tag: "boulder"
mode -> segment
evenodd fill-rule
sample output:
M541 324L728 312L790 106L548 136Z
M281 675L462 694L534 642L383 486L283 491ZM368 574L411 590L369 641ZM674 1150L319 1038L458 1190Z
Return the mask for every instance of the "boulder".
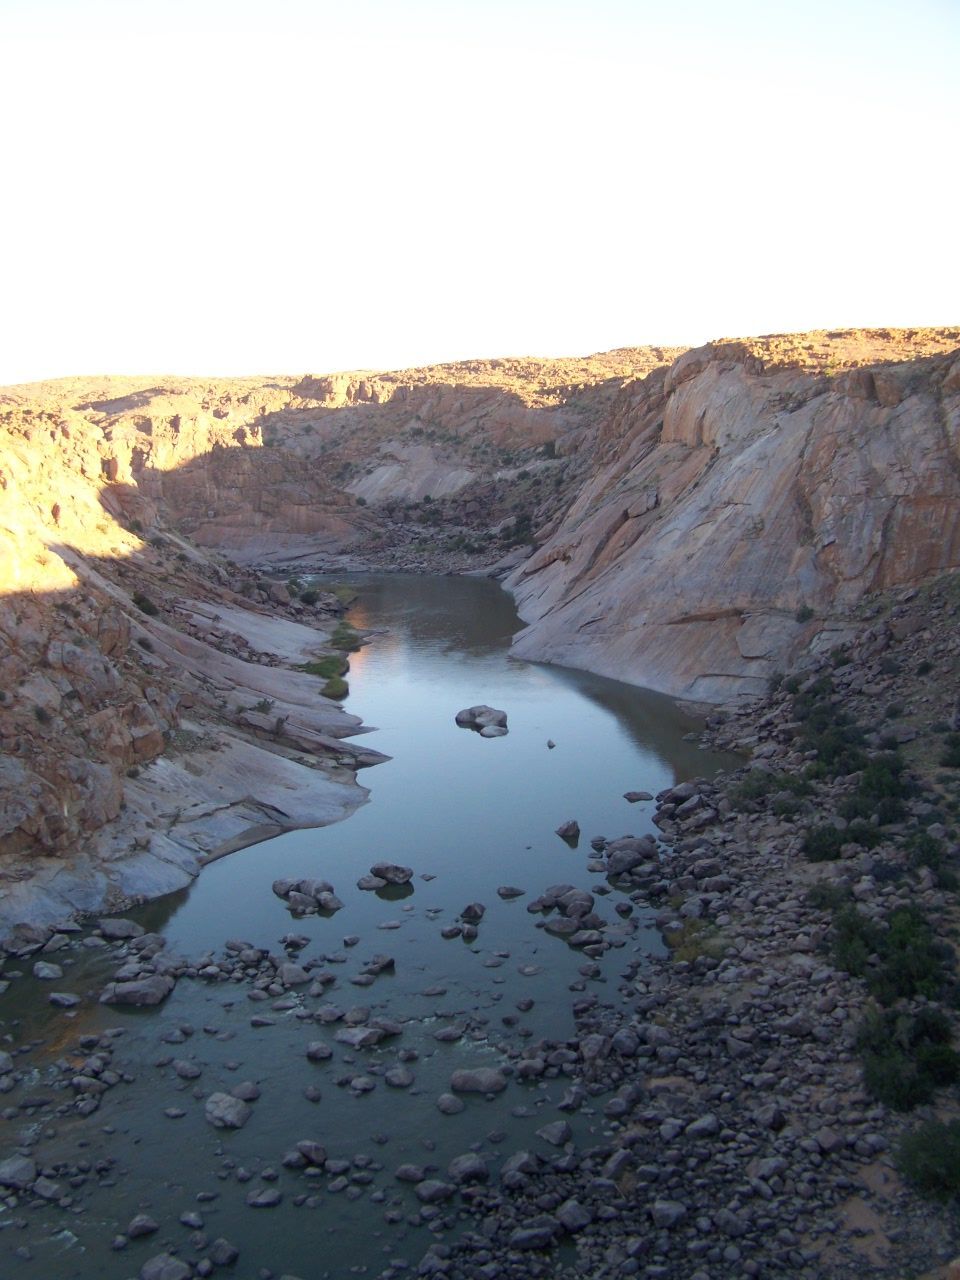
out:
M0 1162L0 1186L18 1190L23 1190L33 1183L37 1176L37 1167L33 1160L27 1157L16 1155Z
M98 926L103 937L111 941L122 941L142 936L145 932L144 928L135 922L121 918L103 918L98 921Z
M139 1274L141 1280L190 1280L193 1274L193 1268L183 1260L167 1253L162 1253L151 1258L143 1264Z
M157 1005L167 998L175 986L175 978L164 974L156 974L130 981L109 983L100 996L100 1003L141 1007Z
M454 1071L451 1076L450 1087L455 1092L473 1092L487 1094L494 1094L502 1092L507 1087L507 1079L501 1071L495 1068L483 1067L474 1069L464 1068Z
M204 1109L205 1119L215 1128L238 1129L244 1126L252 1114L251 1108L242 1100L222 1092L215 1092L207 1098Z
M370 875L394 885L401 885L409 882L413 877L413 868L382 861L374 864L370 869Z
M503 711L484 704L479 704L462 710L457 713L455 720L458 726L472 729L479 732L484 736L503 736L507 731L507 714Z

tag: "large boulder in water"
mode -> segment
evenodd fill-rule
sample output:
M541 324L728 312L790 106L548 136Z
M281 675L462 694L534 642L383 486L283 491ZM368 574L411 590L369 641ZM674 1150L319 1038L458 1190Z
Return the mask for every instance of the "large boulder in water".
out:
M395 885L407 884L413 877L413 869L406 866L381 861L374 864L370 869L370 875L387 883Z
M175 978L165 974L156 974L132 980L108 983L100 997L100 1004L130 1005L140 1007L157 1005L167 998L175 986Z
M507 732L507 714L503 711L484 704L480 704L464 709L457 713L455 718L457 725L475 730L485 737L504 736Z

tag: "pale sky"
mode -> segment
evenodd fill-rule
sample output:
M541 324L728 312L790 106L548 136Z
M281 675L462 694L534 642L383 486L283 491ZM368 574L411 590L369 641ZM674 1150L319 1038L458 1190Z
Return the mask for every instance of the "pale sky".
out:
M0 0L1 238L0 383L85 373L291 373L395 367L476 356L578 354L643 343L695 344L717 337L835 327L957 324L960 319L960 0L263 0Z

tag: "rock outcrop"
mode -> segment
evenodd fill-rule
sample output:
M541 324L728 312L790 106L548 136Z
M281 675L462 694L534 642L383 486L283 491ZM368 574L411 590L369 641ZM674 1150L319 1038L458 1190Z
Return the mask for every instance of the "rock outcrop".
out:
M916 582L960 562L960 330L823 335L717 343L683 354L672 366L625 386L597 440L592 472L560 520L539 538L537 550L506 579L529 626L515 642L514 653L588 669L683 697L714 701L763 690L772 673L793 667L803 654L827 651L847 635L846 612L868 592Z
M205 554L162 523L120 456L115 438L45 401L33 408L19 401L6 407L0 451L0 937L21 922L42 926L70 914L110 908L184 887L206 859L287 828L323 824L343 817L366 797L352 770L383 757L340 739L360 731L360 721L320 694L316 677L294 669L322 652L343 608L334 598L318 595L308 607L283 588Z

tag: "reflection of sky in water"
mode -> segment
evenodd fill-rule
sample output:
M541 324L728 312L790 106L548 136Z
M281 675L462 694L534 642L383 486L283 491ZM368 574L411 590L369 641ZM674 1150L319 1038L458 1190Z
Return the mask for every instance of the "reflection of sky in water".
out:
M351 620L377 629L369 644L351 659L349 709L377 728L365 740L393 758L359 775L371 799L343 824L293 833L238 853L206 869L167 928L180 945L207 945L209 914L215 905L219 928L262 938L270 879L280 875L311 874L331 878L348 907L337 916L335 933L375 926L383 915L380 899L352 891L353 881L378 859L395 860L439 877L417 896L451 909L456 897L490 899L498 883L517 882L533 890L582 871L588 839L650 830L651 805L629 806L622 797L627 790L659 791L677 779L718 766L682 736L696 725L667 699L601 677L507 658L508 641L519 625L510 597L493 581L468 579L379 576L351 580L361 592ZM509 735L491 741L455 725L454 716L461 707L484 702L508 711ZM569 817L579 820L585 840L574 855L553 833ZM493 911L511 910L495 899Z

